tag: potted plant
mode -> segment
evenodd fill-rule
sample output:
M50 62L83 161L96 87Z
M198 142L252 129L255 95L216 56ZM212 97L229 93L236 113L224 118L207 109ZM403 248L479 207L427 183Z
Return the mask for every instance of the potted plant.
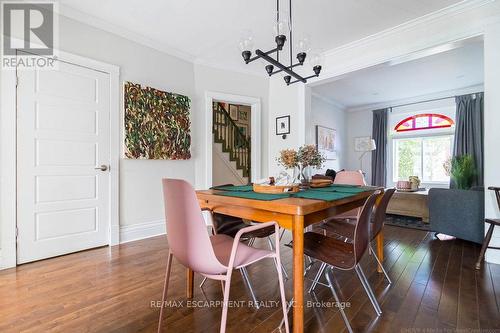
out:
M468 190L472 187L473 181L477 171L475 166L474 159L471 155L468 154L460 156L457 156L452 159L448 161L443 165L447 173L451 178L455 185L457 189Z

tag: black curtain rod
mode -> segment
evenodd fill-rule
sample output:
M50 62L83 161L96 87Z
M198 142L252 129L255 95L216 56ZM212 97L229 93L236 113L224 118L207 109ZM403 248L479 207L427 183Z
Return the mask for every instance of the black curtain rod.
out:
M446 97L438 98L427 100L409 103L393 106L388 107L391 108L391 113L393 108L408 106L418 104L436 101L448 99L457 97L457 95L453 96L450 96ZM467 94L464 95L472 95L482 93L484 92L482 91L478 92Z

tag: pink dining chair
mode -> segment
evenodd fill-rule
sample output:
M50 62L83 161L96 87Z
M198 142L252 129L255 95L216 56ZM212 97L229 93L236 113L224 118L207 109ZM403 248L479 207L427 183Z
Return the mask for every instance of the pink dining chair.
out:
M279 248L279 237L275 237L276 242L274 251L255 248L240 242L240 238L246 233L271 226L275 226L275 235L279 235L279 228L277 222L269 222L251 226L239 230L234 238L221 234L209 235L201 211L195 192L191 185L187 181L176 179L162 179L163 187L167 233L169 248L158 328L160 333L165 301L167 294L172 260L173 256L184 266L201 275L210 279L222 281L224 286L223 297L224 295L220 332L225 333L226 327L231 277L233 270L242 268L266 258L275 259L286 331L289 332L286 303Z
M365 186L367 185L363 174L361 171L341 171L336 174L336 176L334 180L334 184L341 184L354 185ZM357 208L335 216L336 219L340 218L343 219L356 219L361 209L362 208Z
M335 178L334 180L334 184L339 184L358 185L363 186L367 185L363 174L361 171L345 171L345 170L337 173Z

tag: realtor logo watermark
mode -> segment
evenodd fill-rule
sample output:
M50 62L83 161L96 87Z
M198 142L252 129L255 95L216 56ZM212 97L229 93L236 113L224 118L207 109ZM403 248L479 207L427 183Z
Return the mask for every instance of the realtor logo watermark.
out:
M33 2L17 1L6 1L1 3L2 31L2 39L1 43L2 47L2 69L54 69L57 63L56 61L57 57L56 53L58 37L58 21L56 11L57 3L48 1Z

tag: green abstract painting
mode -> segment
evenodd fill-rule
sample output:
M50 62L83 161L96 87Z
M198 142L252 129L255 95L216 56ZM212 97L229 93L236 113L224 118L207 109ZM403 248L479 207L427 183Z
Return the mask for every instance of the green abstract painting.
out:
M162 91L149 87L144 87L126 81L124 89L125 121L125 157L133 159L187 159L191 158L190 149L191 140L190 129L190 99L186 96Z

